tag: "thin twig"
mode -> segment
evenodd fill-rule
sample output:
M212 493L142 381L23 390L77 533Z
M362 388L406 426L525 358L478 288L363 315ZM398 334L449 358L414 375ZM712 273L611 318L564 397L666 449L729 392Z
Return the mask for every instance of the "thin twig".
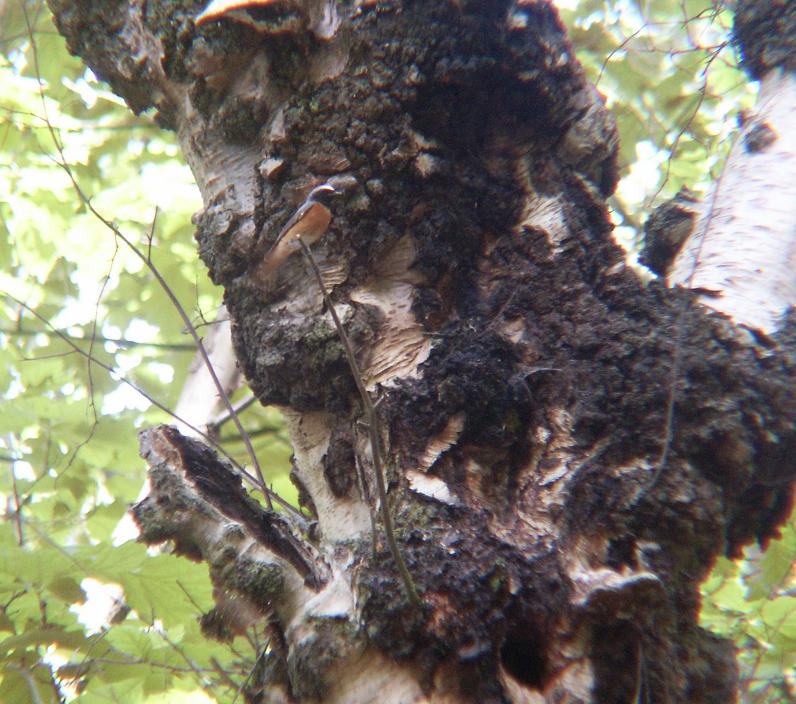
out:
M390 551L401 575L410 602L416 605L422 604L411 576L400 552L395 536L392 520L389 509L382 459L383 453L377 415L372 401L363 381L362 375L346 333L331 301L316 261L308 245L299 234L297 238L306 259L310 265L321 291L325 306L329 310L344 350L345 355L362 401L363 409L370 439L374 471L387 543Z
M361 486L362 495L367 505L369 517L371 525L372 541L372 549L374 558L377 553L377 529L376 518L372 507L370 493L365 474L365 469L360 460L359 456L355 456L355 464L358 480Z
M43 702L37 688L36 682L32 675L25 669L14 664L6 663L5 667L16 672L27 684L33 704L43 704Z
M215 416L208 424L208 429L212 432L217 433L224 424L230 420L233 416L228 410L224 410ZM257 401L257 397L251 394L233 405L233 409L234 415L238 415ZM250 431L249 436L253 435Z
M91 361L105 370L138 393L144 398L158 408L196 433L229 461L253 486L260 488L259 480L246 470L217 442L209 435L200 429L194 426L127 378L116 368L95 357L89 357ZM87 353L71 340L68 336L64 335L34 309L6 292L5 296L29 312L41 322L50 327L54 334L59 337L78 354L88 357ZM270 489L266 489L270 498L304 522L304 516L294 507Z
M665 415L664 428L664 440L658 463L652 478L639 494L638 499L646 495L657 483L668 461L673 439L674 423L674 416L677 398L677 386L682 364L686 312L688 301L684 301L679 309L677 318L675 322L674 351L669 382L670 387ZM725 161L711 196L709 205L699 237L698 242L689 274L685 282L685 288L691 289L701 258L701 253L713 219L718 198L727 164Z
M210 684L204 673L203 669L186 653L184 649L169 637L164 628L156 628L154 616L151 621L150 627L179 655L194 674L202 686L206 687Z
M236 428L242 437L259 482L260 487L269 510L273 510L273 504L258 460L250 440L239 418L235 414L230 400L214 369L201 339L184 308L148 254L144 254L139 247L126 237L117 226L102 215L93 205L90 198L85 194L77 181L69 164L65 157L62 146L54 129L49 120L40 71L37 47L32 35L32 27L23 5L26 25L31 36L31 47L44 115L44 119L60 159L54 159L55 163L64 170L80 200L92 214L133 252L150 271L174 307L194 341L221 400L231 414ZM150 248L156 225L158 210L156 207L148 238Z
M261 659L263 659L270 644L270 641L266 641L255 660L254 663L247 676L238 687L234 698L233 699L232 704L236 704L242 692L251 680Z
M107 337L100 335L95 335L94 338L97 342L105 344L112 344L122 348L146 347L165 350L183 352L195 352L196 348L194 344L148 342ZM13 330L0 328L0 335L6 335L18 337L34 337L38 335L44 335L49 337L51 333L43 330ZM73 335L60 331L62 336L77 341L89 341L90 337Z
M13 521L17 530L18 538L18 544L21 548L25 542L22 520L22 507L18 490L15 468L16 460L12 460L10 466L10 470L12 482L14 505Z
M229 412L235 426L242 438L260 483L260 487L269 509L273 511L273 504L258 460L249 437L234 409L227 393L217 376L201 338L192 323L187 313L157 268L152 262L149 256L144 257L141 251L131 242L124 237L112 223L107 223L114 233L122 239L146 264L177 311L194 341L222 402ZM158 210L156 207L150 233L154 232Z

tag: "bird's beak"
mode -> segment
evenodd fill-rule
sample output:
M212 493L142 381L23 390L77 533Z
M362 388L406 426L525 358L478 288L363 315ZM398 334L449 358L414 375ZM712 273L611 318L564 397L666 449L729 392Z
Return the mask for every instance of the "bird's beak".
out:
M349 173L341 174L331 176L325 184L329 186L333 189L336 195L341 195L352 191L358 184L356 177Z

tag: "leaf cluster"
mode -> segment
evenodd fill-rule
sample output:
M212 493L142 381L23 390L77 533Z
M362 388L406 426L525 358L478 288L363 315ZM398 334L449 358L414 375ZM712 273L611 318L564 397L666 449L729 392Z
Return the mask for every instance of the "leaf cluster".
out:
M622 179L612 202L618 237L629 249L637 249L644 214L661 201L671 198L684 186L702 195L721 169L729 149L739 110L751 106L757 88L738 67L738 57L731 39L732 13L728 3L720 0L579 0L571 10L567 1L560 12L581 63L615 115L620 133L620 163Z

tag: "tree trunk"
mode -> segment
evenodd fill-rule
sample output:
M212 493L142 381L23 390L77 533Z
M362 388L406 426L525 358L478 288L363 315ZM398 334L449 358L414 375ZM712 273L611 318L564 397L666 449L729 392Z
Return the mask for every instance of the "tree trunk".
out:
M239 364L258 399L283 408L295 448L293 477L312 522L266 510L244 494L239 476L204 446L164 426L142 433L142 452L150 464L151 494L133 510L146 542L172 540L180 553L208 562L220 603L204 620L207 634L229 635L261 619L270 622L271 647L246 688L250 702L733 702L736 676L732 645L698 628L699 584L720 554L737 555L745 543L769 539L790 510L796 446L793 318L781 317L752 335L698 301L699 292L641 281L613 240L606 202L616 183L616 129L597 92L587 82L552 6L543 0L255 1L226 13L217 0L197 19L200 3L50 0L59 29L98 75L108 80L136 113L154 106L163 125L176 130L205 200L195 237L212 279L224 287ZM316 277L296 241L276 268L264 263L277 235L313 186L331 179L342 195L330 202L331 226L311 246L378 416L371 423ZM383 453L398 547L423 603L412 603L386 537L374 462Z

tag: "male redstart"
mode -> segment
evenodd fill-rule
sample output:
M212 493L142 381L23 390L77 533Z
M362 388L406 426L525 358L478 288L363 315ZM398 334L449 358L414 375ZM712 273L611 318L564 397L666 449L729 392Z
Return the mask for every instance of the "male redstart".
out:
M315 187L309 194L306 199L290 218L281 230L275 242L265 256L264 260L257 270L258 278L268 279L289 256L301 249L299 237L310 246L319 240L327 231L331 222L332 214L328 204L330 198L341 193L327 182Z

